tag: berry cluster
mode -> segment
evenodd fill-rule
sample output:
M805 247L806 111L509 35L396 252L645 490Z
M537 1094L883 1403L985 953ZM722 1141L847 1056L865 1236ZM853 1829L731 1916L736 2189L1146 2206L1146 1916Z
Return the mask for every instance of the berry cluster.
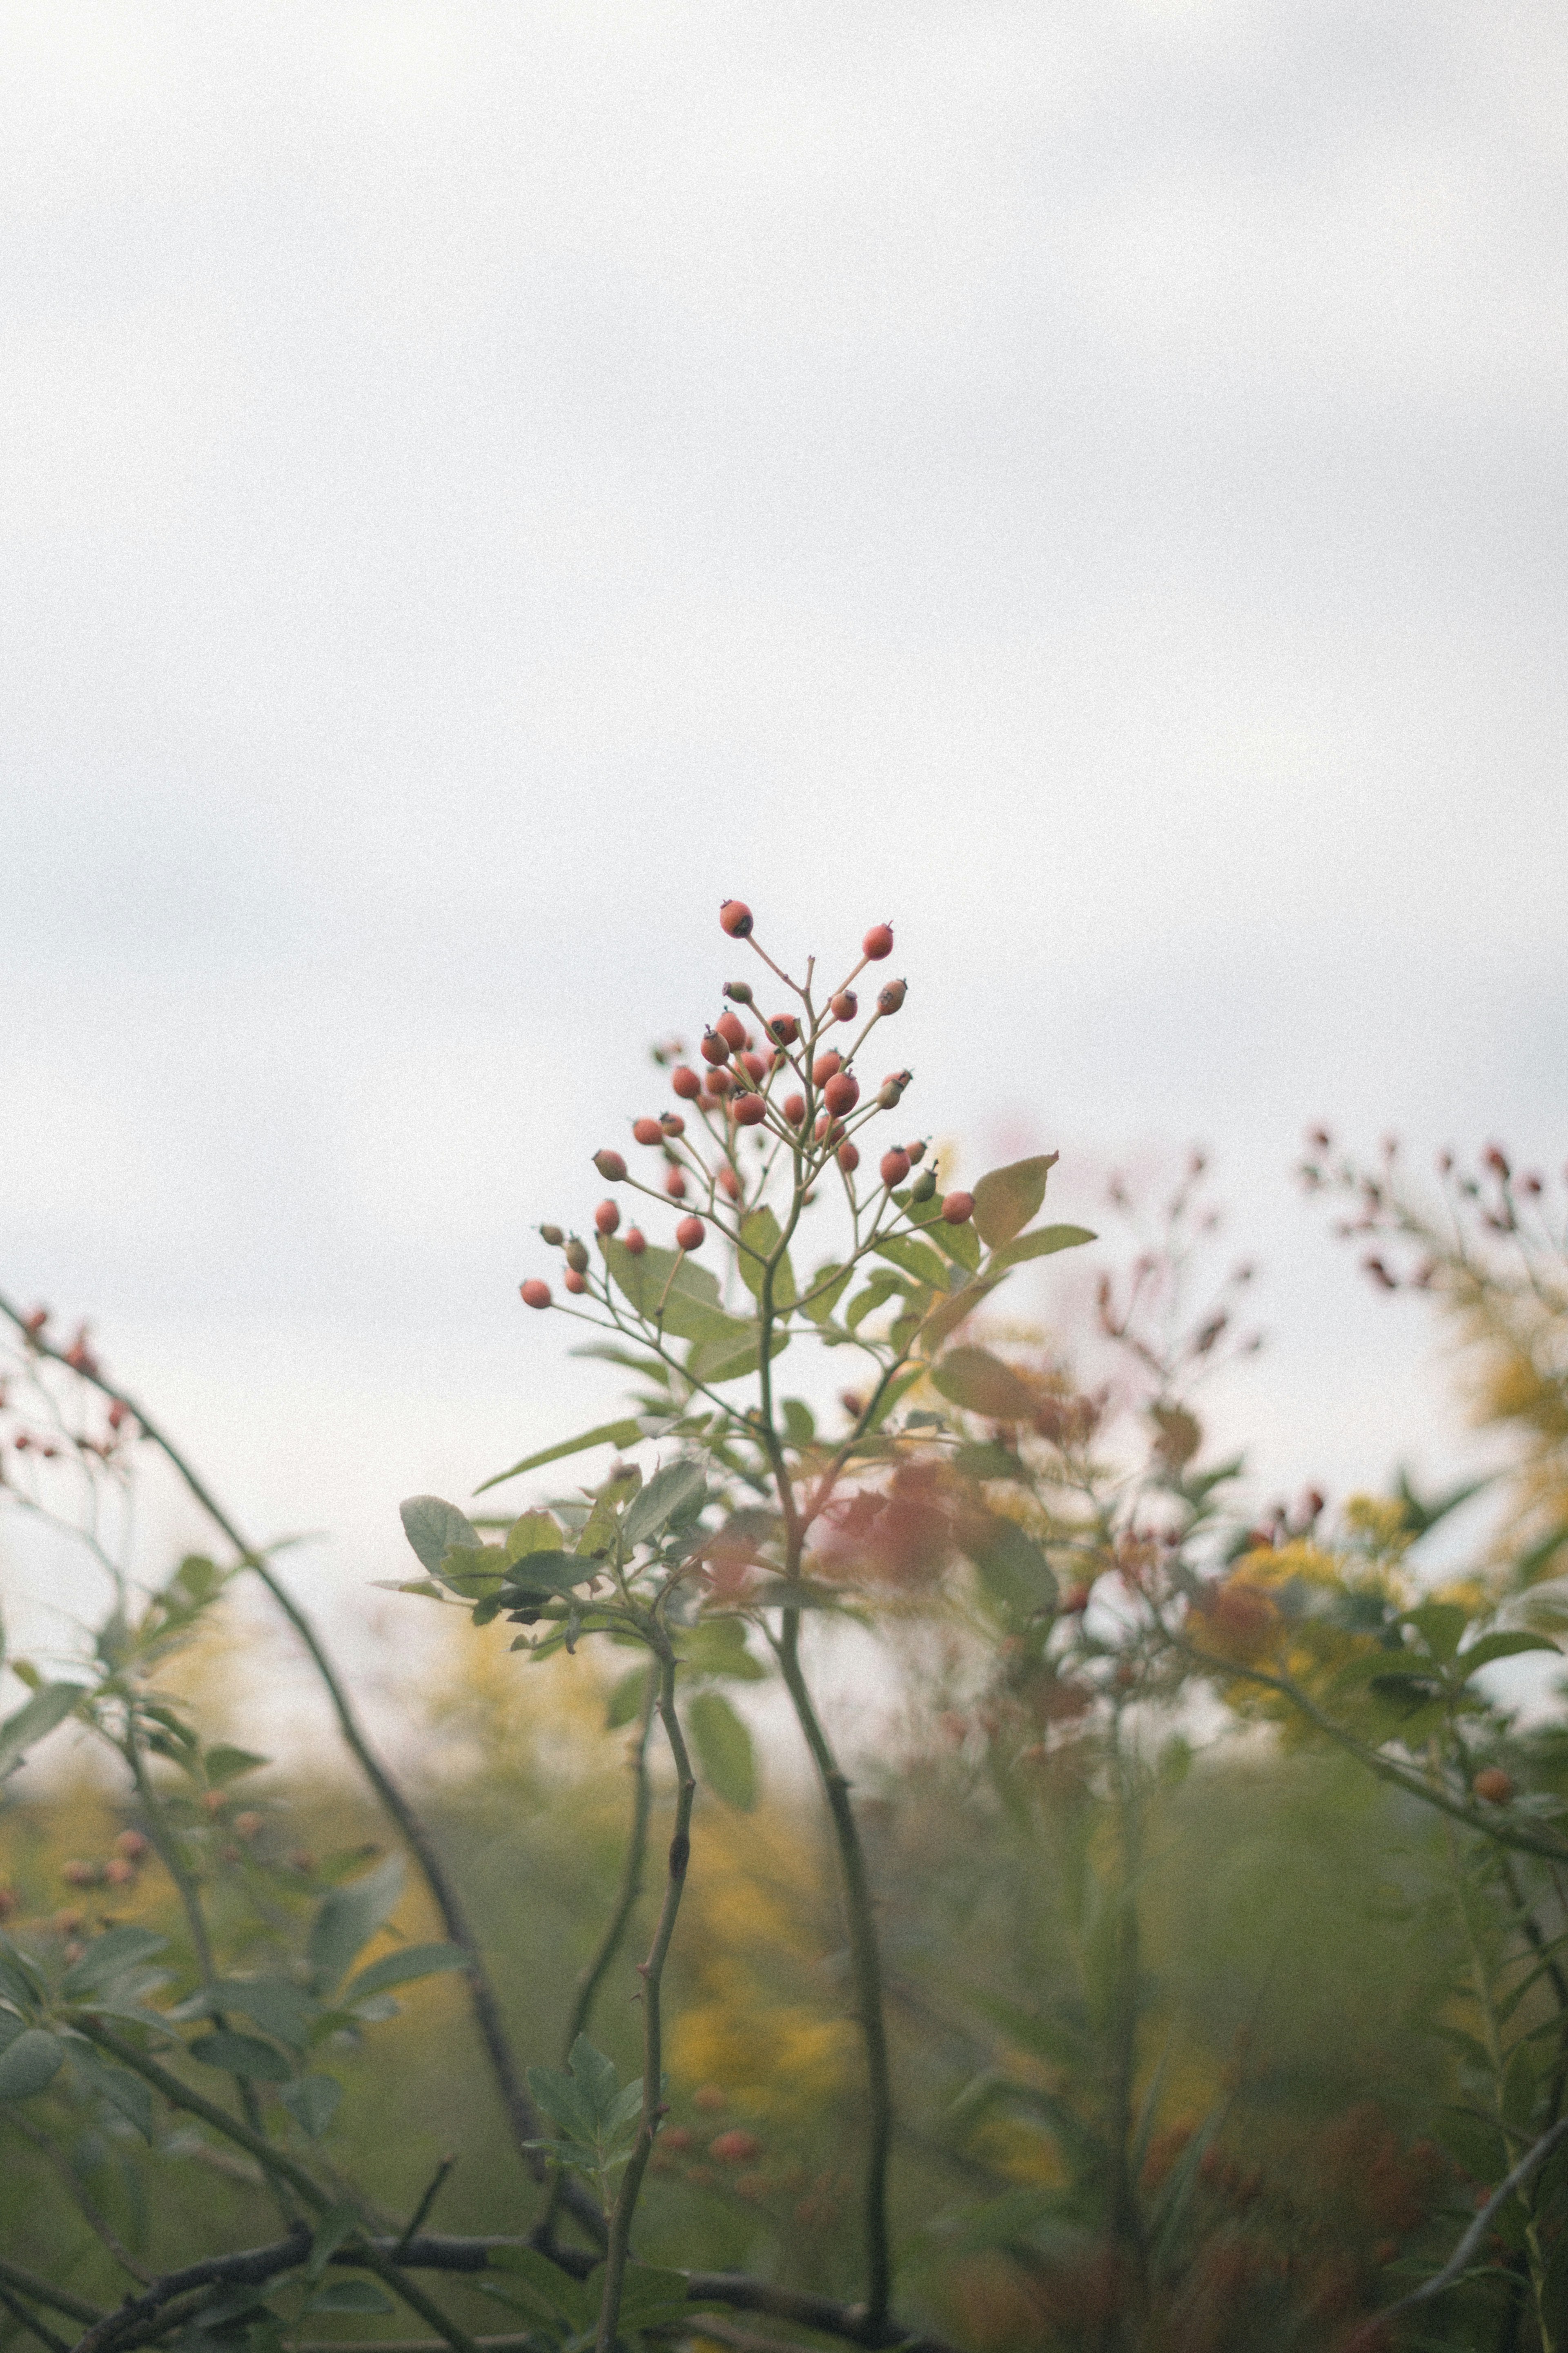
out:
M913 1073L898 1068L868 1092L855 1065L875 1027L900 1012L908 991L904 979L885 982L863 1021L856 982L867 966L887 960L895 944L890 924L876 923L864 934L859 960L821 1002L814 994L811 963L804 984L792 981L756 940L752 910L732 899L720 908L721 927L731 939L746 942L798 1005L764 1017L744 978L726 983L724 1010L704 1030L698 1055L689 1061L674 1048L655 1057L667 1067L677 1107L632 1121L631 1139L663 1163L656 1178L634 1175L621 1151L605 1146L592 1156L604 1180L681 1211L672 1235L678 1259L701 1250L711 1225L739 1246L742 1221L760 1204L776 1166L787 1164L803 1207L824 1175L837 1172L858 1227L868 1210L875 1223L896 1189L910 1185L908 1200L925 1205L936 1196L937 1174L923 1163L928 1146L923 1138L892 1145L879 1158L877 1187L864 1192L856 1181L863 1161L858 1137L874 1117L897 1111ZM586 1240L545 1223L541 1238L563 1254L563 1287L570 1295L598 1294ZM594 1229L602 1241L617 1235L633 1258L644 1255L649 1240L637 1223L624 1229L619 1202L608 1197L594 1211ZM974 1206L971 1194L952 1190L942 1199L940 1215L952 1227L968 1222ZM554 1303L550 1283L532 1276L520 1286L524 1303L542 1310ZM754 1150L749 1166L740 1148L749 1136ZM835 1042L829 1032L855 1032Z

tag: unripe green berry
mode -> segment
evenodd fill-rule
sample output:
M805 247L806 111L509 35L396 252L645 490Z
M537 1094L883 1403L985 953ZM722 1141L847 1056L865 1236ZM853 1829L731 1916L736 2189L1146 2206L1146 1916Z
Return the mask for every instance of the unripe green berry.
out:
M554 1224L542 1224L539 1229L542 1238L548 1246L558 1249L564 1240L563 1230Z
M748 982L741 980L725 983L723 992L725 997L734 1002L748 1005L753 1002L753 994Z
M918 1177L910 1190L910 1199L921 1202L927 1201L934 1195L936 1187L935 1170L926 1169Z
M565 1258L569 1269L579 1273L584 1273L590 1263L590 1256L586 1244L574 1237L566 1246Z

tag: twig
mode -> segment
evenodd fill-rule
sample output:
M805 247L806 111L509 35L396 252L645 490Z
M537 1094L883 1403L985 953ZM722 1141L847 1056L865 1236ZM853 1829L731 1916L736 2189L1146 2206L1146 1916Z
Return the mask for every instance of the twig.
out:
M38 2338L50 2353L70 2353L66 2341L50 2329L4 2285L0 2285L0 2303L21 2327Z
M19 2114L13 2112L8 2120L42 2155L60 2179L85 2221L116 2263L132 2277L145 2286L152 2275L134 2260L64 2155L39 2127Z
M0 2281L23 2295L90 2326L103 2316L101 2309L89 2301L40 2278L6 2260L0 2259Z
M407 2225L399 2237L392 2252L395 2260L400 2262L405 2259L408 2247L416 2238L456 2162L455 2155L447 2154L439 2160L435 2172L419 2200Z
M1565 2116L1541 2137L1511 2169L1467 2228L1447 2263L1436 2274L1376 2316L1376 2325L1383 2326L1439 2295L1461 2278L1479 2248L1484 2243L1496 2217L1508 2200L1525 2186L1553 2149L1568 2137L1568 2120Z

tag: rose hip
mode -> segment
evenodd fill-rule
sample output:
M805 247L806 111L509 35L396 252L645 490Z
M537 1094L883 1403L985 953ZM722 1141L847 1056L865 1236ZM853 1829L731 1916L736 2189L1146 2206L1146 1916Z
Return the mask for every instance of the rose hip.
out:
M896 1014L902 1008L907 992L907 983L903 978L887 983L879 993L877 1002L879 1012L885 1016Z
M670 1166L665 1180L665 1191L671 1199L679 1200L686 1197L687 1186L684 1173L679 1166Z
M842 1122L832 1118L826 1111L819 1114L816 1124L815 1134L818 1141L825 1140L836 1145L843 1138L844 1131Z
M860 1156L858 1148L852 1141L846 1140L838 1146L837 1155L839 1166L847 1174L851 1174L858 1167Z
M816 1057L812 1068L812 1079L815 1085L821 1087L843 1068L842 1057L836 1051L829 1050Z
M521 1286L521 1295L523 1302L531 1308L543 1310L552 1304L552 1294L548 1284L540 1279L534 1278L524 1281Z
M689 1215L679 1221L676 1229L676 1242L682 1252L691 1252L700 1248L705 1239L706 1229L702 1220L695 1215Z
M702 1082L695 1071L685 1065L679 1065L675 1068L671 1075L672 1091L682 1100L695 1100L700 1093Z
M911 1163L917 1165L923 1159L926 1148L924 1140L917 1139L910 1142L904 1147Z
M608 1181L615 1182L624 1181L626 1175L626 1164L619 1153L610 1149L602 1149L593 1155L595 1165L599 1174Z
M739 1050L746 1043L746 1032L742 1023L734 1012L726 1009L714 1026L717 1035L723 1039L732 1050Z
M585 1274L574 1269L568 1269L563 1278L564 1287L569 1293L579 1295L586 1292L588 1287Z
M741 1056L742 1065L752 1081L760 1085L772 1066L772 1058L756 1051L747 1051Z
M564 1255L569 1268L579 1273L584 1273L590 1263L590 1256L586 1245L574 1237L567 1245Z
M865 934L862 944L863 954L868 961L883 960L890 954L894 944L891 926L884 923L874 926Z
M607 1237L615 1233L620 1222L620 1210L615 1200L607 1199L599 1204L595 1212L595 1224L599 1233Z
M804 1122L806 1112L806 1104L805 1097L797 1092L790 1094L785 1100L783 1107L785 1120L792 1125L798 1126Z
M639 1258L647 1249L646 1238L640 1229L634 1226L628 1229L624 1238L625 1248L629 1255Z
M685 1134L685 1121L680 1115L671 1113L666 1113L659 1118L658 1126L664 1137L678 1137Z
M730 937L742 939L750 935L753 925L753 917L751 910L743 902L732 899L722 902L720 918L722 929Z
M836 1019L843 1024L855 1019L858 1008L858 997L852 990L845 989L834 994L829 1002L831 1010Z
M844 1115L853 1110L859 1098L859 1083L850 1072L842 1071L829 1078L824 1089L823 1099L827 1109L837 1115Z
M653 1117L641 1117L635 1122L632 1131L635 1141L641 1145L657 1145L662 1142L664 1133L660 1121Z
M753 1092L749 1092L737 1096L733 1107L734 1117L737 1124L750 1127L761 1124L766 1116L766 1105L761 1094Z
M753 1001L752 992L749 984L742 979L724 983L723 995L733 1002L749 1005Z
M552 1224L543 1224L539 1229L542 1238L548 1246L558 1249L564 1240L563 1231L557 1226Z
M945 1195L941 1214L944 1222L955 1226L967 1222L973 1214L973 1198L969 1192L960 1190Z
M708 1073L705 1080L705 1092L711 1098L723 1098L729 1094L734 1082L731 1072L726 1069L714 1069Z
M711 1028L705 1031L700 1049L703 1059L711 1065L718 1066L726 1062L729 1059L731 1049L727 1039Z
M768 1034L780 1044L788 1045L794 1043L799 1037L799 1025L795 1017L788 1013L773 1016L765 1025Z
M879 1173L885 1186L889 1189L902 1184L910 1174L910 1163L908 1152L894 1146L884 1155L879 1166Z
M729 1199L738 1202L742 1196L742 1187L734 1168L726 1163L721 1166L718 1177L718 1185Z

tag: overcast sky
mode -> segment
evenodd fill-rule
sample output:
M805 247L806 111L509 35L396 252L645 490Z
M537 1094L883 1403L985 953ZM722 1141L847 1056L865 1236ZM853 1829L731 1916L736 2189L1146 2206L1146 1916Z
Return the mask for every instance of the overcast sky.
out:
M255 1528L331 1528L310 1578L352 1587L396 1565L396 1498L427 1486L456 1493L607 1396L516 1303L532 1221L592 1207L586 1154L650 1098L645 1039L710 1018L729 966L714 909L738 892L786 955L846 953L870 919L896 922L919 1124L963 1141L967 1172L1023 1143L1061 1149L1061 1202L1082 1208L1111 1161L1207 1141L1274 1339L1231 1409L1266 1486L1380 1479L1400 1452L1440 1468L1441 1390L1415 1312L1371 1299L1289 1182L1303 1124L1325 1118L1366 1147L1396 1126L1416 1156L1500 1134L1554 1165L1563 1155L1568 20L1560 6L1460 0L896 0L896 5L72 5L0 6L2 481L0 1284L93 1319L110 1364L174 1420Z

